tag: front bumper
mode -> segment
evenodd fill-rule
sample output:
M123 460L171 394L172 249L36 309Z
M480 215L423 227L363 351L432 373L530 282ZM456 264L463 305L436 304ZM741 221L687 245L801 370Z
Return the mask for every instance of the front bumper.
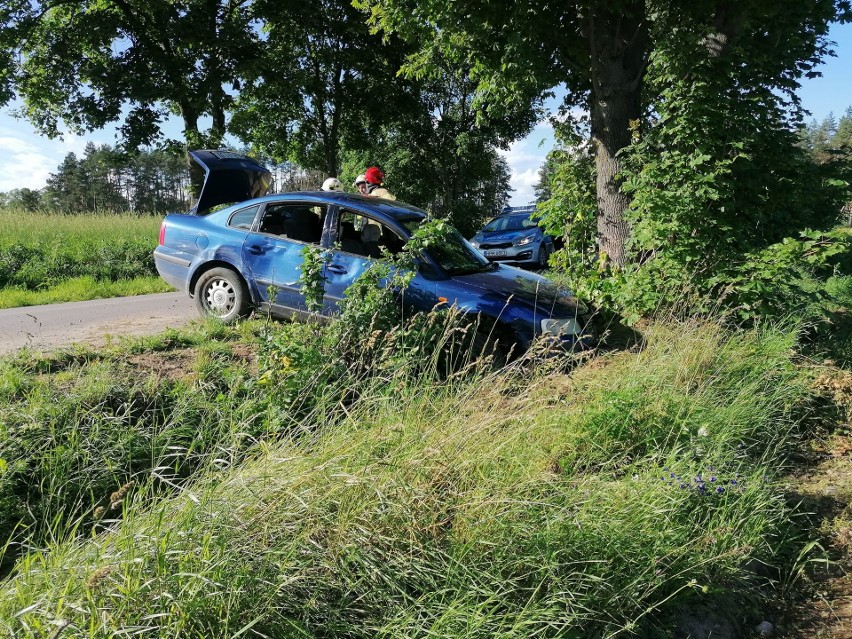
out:
M537 245L512 246L503 248L485 248L481 247L478 249L490 262L496 262L514 264L534 264L538 263L541 244Z

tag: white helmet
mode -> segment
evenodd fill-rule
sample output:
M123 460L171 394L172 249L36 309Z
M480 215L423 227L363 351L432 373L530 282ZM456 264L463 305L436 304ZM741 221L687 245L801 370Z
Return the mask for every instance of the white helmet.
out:
M335 177L328 177L323 183L321 187L323 191L341 191L343 188L343 186L339 179Z
M356 177L354 184L355 187L357 188L359 184L367 182L364 174L361 174Z

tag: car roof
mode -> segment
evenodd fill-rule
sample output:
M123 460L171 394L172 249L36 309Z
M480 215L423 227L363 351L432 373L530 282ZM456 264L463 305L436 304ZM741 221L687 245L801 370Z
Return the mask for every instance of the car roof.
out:
M398 220L428 217L426 212L414 206L399 201L345 192L307 191L293 191L270 194L250 201L255 202L263 202L289 200L330 204L341 206L346 206L379 212L394 220Z

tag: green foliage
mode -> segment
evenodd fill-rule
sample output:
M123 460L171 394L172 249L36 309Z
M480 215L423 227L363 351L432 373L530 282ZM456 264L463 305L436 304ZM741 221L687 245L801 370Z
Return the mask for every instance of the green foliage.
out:
M566 276L572 288L584 299L600 302L593 293L599 284L597 274L601 266L596 239L597 202L595 192L595 175L594 160L586 148L581 135L566 125L557 129L557 146L547 155L541 188L549 196L538 203L536 214L547 233L561 240L563 246L551 258L551 264Z
M0 593L0 632L49 637L60 620L93 637L123 626L169 636L232 637L245 627L267 636L335 634L349 636L568 637L605 636L627 631L643 636L676 626L694 601L705 603L728 597L733 617L749 617L746 600L759 605L777 594L747 567L757 562L774 566L790 553L789 512L776 478L792 448L809 393L790 357L795 335L770 329L731 336L714 324L649 327L643 351L612 355L567 377L529 373L492 376L465 385L383 376L359 399L327 395L324 408L293 424L305 435L262 446L256 457L240 460L238 439L220 441L213 464L181 492L139 482L122 500L123 523L104 522L91 539L57 540L21 559ZM220 366L210 381L225 397L216 397L200 379L174 396L201 409L195 418L212 416L236 425L234 383ZM269 410L240 425L260 427L287 418L273 387L255 387L249 397L269 396ZM164 405L164 420L187 433L206 431ZM237 411L247 419L257 405Z
M35 211L39 209L41 205L41 194L39 191L27 188L15 189L5 193L0 193L0 208L14 209L26 211Z
M0 309L69 302L169 292L175 290L158 275L136 276L131 278L114 281L96 279L89 275L70 278L63 278L53 285L40 284L38 289L34 290L19 288L0 288Z
M121 504L113 505L109 495L130 481L162 489L181 481L214 457L221 458L223 447L230 447L235 455L263 432L254 416L263 406L262 398L250 399L254 384L249 377L246 362L230 350L234 334L222 336L198 332L185 338L175 334L159 350L170 352L178 365L163 375L164 367L149 365L161 357L147 347L136 353L121 351L111 353L71 352L41 359L24 353L0 363L0 399L8 409L0 422L0 459L7 460L7 468L0 475L0 549L6 541L20 542L24 535L34 544L96 526L103 516L110 520L121 515ZM15 543L0 552L0 563L5 568L23 549ZM195 353L183 350L189 345L197 347Z
M322 310L324 293L324 279L323 272L327 262L325 250L318 245L310 244L304 247L301 252L302 258L301 272L299 280L299 286L304 295L307 309L312 312L318 312Z
M177 5L169 0L131 0L127 2L101 2L97 0L75 0L71 2L19 3L5 14L0 33L0 50L17 62L9 72L10 84L23 101L22 113L43 133L54 138L60 133L60 122L76 132L99 128L111 122L121 122L120 130L125 146L130 149L153 142L161 135L160 124L168 114L177 112L183 119L185 142L192 147L219 145L226 131L226 114L233 101L228 90L245 77L245 70L259 59L259 40L249 6L194 0ZM199 120L206 115L213 121L207 132L199 130Z
M103 244L85 247L61 244L24 246L16 245L0 248L0 263L3 267L0 283L3 287L19 287L32 290L53 285L65 279L86 275L105 280L127 279L142 274L156 274L151 253L151 241L139 241L126 244ZM84 254L79 252L81 248L88 249Z
M105 242L92 236L94 243L90 244L80 238L69 243L66 239L48 244L23 244L0 245L0 287L16 287L32 290L53 286L64 280L88 275L97 280L113 281L132 278L142 275L156 275L152 252L155 240L142 238L121 242Z
M452 231L444 220L429 220L420 225L398 255L387 255L372 264L346 290L344 299L339 303L339 312L331 323L319 323L320 316L304 325L269 325L258 354L259 382L276 400L282 424L289 425L329 403L347 402L388 379L442 379L466 369L474 372L493 363L493 354L486 350L487 342L477 338L477 322L454 309L439 309L428 313L414 312L405 301L406 289L414 275L422 250L435 243L444 243L445 234ZM306 249L307 266L303 268L301 282L315 312L321 309L323 253L318 249Z
M596 253L600 242L587 214L595 209L592 169L583 170L580 139L569 139L568 154L560 149L551 157L550 200L540 203L545 222L554 233L568 220L565 248L551 262L564 270L571 286L583 296L624 315L630 322L668 307L684 313L724 310L741 320L802 314L813 319L824 314L816 279L828 276L848 246L844 236L827 232L839 219L840 209L849 196L849 170L838 163L817 163L801 149L793 129L797 114L782 97L795 89L795 75L825 52L819 36L826 5L782 14L756 5L749 10L761 16L718 46L713 44L717 35L708 25L709 7L700 7L685 15L671 6L657 16L655 45L644 86L654 111L645 123L633 122L633 145L622 154L622 190L633 197L625 218L630 223L627 264L609 270ZM766 40L764 31L783 33L798 24L811 24L815 30L789 38ZM679 28L663 30L674 19Z
M59 301L73 301L144 292L161 292L169 289L157 274L152 255L160 222L158 218L115 214L71 216L0 209L0 290L0 308Z
M846 184L810 160L796 145L796 136L789 130L781 97L771 91L774 76L784 64L794 64L796 57L763 59L750 44L752 37L742 34L723 56L698 58L684 53L700 45L695 33L684 30L657 47L649 69L650 85L660 96L656 104L657 117L639 137L626 158L625 189L634 196L628 216L633 231L629 246L635 264L626 274L625 285L637 293L630 302L635 312L646 313L687 293L698 301L698 311L721 304L734 310L743 319L798 312L807 302L807 289L801 285L845 247L841 237L808 233L807 229L828 229L836 223L845 196ZM746 74L734 76L729 70L746 59L755 66Z

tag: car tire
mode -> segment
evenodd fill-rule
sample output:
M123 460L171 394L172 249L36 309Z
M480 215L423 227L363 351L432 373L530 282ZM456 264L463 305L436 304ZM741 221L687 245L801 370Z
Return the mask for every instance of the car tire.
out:
M248 314L250 304L248 290L241 276L229 268L217 267L210 270L201 275L195 285L194 296L196 307L203 317L213 317L225 323L231 323Z
M548 265L549 251L546 243L543 242L539 247L537 265L540 270L546 269Z
M472 355L474 359L483 361L492 369L501 369L505 367L509 360L509 354L505 345L492 335L477 330L471 348Z

